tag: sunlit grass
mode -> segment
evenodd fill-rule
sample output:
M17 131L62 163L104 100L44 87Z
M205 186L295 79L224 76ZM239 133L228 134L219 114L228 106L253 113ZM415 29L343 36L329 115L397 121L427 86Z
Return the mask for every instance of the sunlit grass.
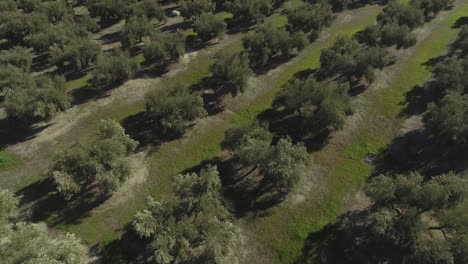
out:
M17 166L18 164L18 163L17 159L13 156L4 151L0 151L0 171L11 169Z

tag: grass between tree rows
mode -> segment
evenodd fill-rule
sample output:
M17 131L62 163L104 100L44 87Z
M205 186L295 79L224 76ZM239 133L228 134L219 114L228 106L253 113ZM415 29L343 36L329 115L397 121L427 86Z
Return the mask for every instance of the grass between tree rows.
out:
M18 165L18 162L16 158L8 153L4 152L5 151L0 151L0 171L10 169Z
M221 151L220 144L228 127L237 124L253 122L260 113L271 108L272 101L276 94L286 82L293 78L294 74L303 70L318 68L321 49L330 46L338 35L352 35L361 30L367 25L373 22L382 8L378 6L368 6L354 11L355 14L351 23L347 21L341 24L334 24L327 31L330 36L323 41L313 43L302 52L300 59L288 65L280 72L267 81L266 85L271 87L267 92L236 113L224 113L220 115L218 120L208 131L185 138L169 142L160 146L150 158L150 178L145 184L148 188L148 192L140 192L135 199L131 199L118 207L95 211L91 215L75 225L63 226L66 230L76 233L83 239L91 244L101 241L108 242L118 237L119 232L111 229L116 226L125 226L132 218L136 210L144 206L144 198L148 193L158 199L172 194L172 177L205 161L212 159L219 155ZM208 74L210 63L201 61L195 64L196 68L190 69L187 74L178 75L177 78L165 80L170 83L176 80L185 84L195 84ZM95 123L99 119L104 117L122 120L130 114L140 112L143 106L132 106L127 110L121 109L115 114L112 109L102 111L91 122ZM232 44L234 48L240 48L240 42Z
M466 1L463 5L456 7L442 24L432 32L430 37L422 43L411 57L399 71L391 83L377 98L372 96L366 99L371 100L370 111L358 130L353 134L349 142L344 148L337 146L330 145L314 155L316 163L324 166L327 170L324 196L313 198L309 203L297 208L278 207L271 215L264 218L245 219L244 224L253 227L258 238L276 252L281 262L286 263L292 263L301 253L305 241L310 234L317 234L328 224L333 223L341 212L347 195L363 186L372 172L372 168L364 159L370 154L377 154L388 146L399 131L405 119L399 115L406 106L406 94L417 85L421 84L430 77L430 66L426 66L427 61L442 54L446 48L456 36L458 29L453 27L457 20L468 14L468 5ZM317 256L314 250L320 241L308 241L310 245L310 256Z

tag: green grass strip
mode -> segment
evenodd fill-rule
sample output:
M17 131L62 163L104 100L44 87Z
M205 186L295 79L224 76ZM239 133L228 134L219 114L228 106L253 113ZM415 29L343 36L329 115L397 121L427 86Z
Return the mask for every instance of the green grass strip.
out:
M0 151L0 171L8 170L13 168L17 166L19 162L18 162L16 158L10 154L4 151Z

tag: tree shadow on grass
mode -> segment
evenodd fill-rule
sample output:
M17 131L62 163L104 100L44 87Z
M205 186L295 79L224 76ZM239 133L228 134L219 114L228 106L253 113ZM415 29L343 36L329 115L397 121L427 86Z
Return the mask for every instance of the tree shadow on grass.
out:
M209 116L215 115L221 112L225 109L223 104L224 98L230 94L229 89L218 86L215 82L212 77L204 77L201 81L193 85L189 88L191 91L200 93L203 99L204 103L204 107L207 112Z
M400 112L399 117L404 118L408 118L412 116L419 115L423 114L427 110L428 104L434 100L434 97L430 93L427 86L420 86L418 85L409 91L405 93L405 101L399 104L404 106L404 109Z
M147 111L145 111L126 117L122 123L122 124L127 134L133 139L139 142L137 150L138 151L142 150L150 146L151 151L156 151L158 146L165 142L166 142L180 138L180 135L170 135L163 133L163 129L158 127L157 122L147 115Z
M202 161L197 165L182 171L181 174L198 173L208 166L216 166L218 170L223 187L223 194L225 198L225 204L228 209L239 217L252 213L258 215L262 215L267 213L269 209L276 205L285 199L287 193L277 192L271 192L270 186L266 184L262 177L255 168L249 168L236 165L232 158L224 159L216 156L215 158Z
M323 263L320 256L322 250L324 250L326 242L331 241L335 237L338 230L338 226L329 224L318 231L309 233L309 234L305 240L303 247L301 251L301 255L294 261L295 264L312 263ZM334 263L332 262L325 262L328 263Z
M61 196L56 193L52 179L47 177L21 189L16 194L22 198L20 204L24 205L27 204L32 203L28 218L33 222L47 221L47 223L53 226L73 224L79 224L81 220L89 216L92 209L93 209L104 203L112 195L108 194L105 194L97 190L96 186L92 185L68 201L64 200Z
M327 129L317 128L315 129L306 127L302 120L299 116L272 108L264 111L257 116L257 120L262 123L267 122L269 125L269 130L278 138L290 137L294 143L303 142L309 152L317 151L323 148L329 141L332 133ZM305 131L310 131L306 135Z
M465 17L462 17L458 19L457 20L452 27L453 28L460 28L465 25L468 25L468 16L463 16Z
M10 118L6 117L8 118L0 119L0 148L4 148L12 145L32 139L39 133L51 125L52 124L37 125L33 126L24 123L17 119Z
M397 137L392 142L383 152L381 158L376 164L374 175L383 174L392 174L405 173L409 171L418 171L423 175L430 177L450 172L451 171L462 172L468 169L468 159L466 147L462 145L451 143L444 139L432 136L428 131L422 130L414 130Z
M298 55L299 54L289 54L291 55L287 55L275 56L268 60L267 64L263 66L255 66L254 65L253 70L255 74L260 75L266 74L270 71L276 69L281 65L289 61Z

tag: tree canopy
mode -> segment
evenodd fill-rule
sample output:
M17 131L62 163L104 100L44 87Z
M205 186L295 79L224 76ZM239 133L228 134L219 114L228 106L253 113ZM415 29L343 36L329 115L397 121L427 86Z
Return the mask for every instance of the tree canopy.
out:
M258 169L258 173L262 176L262 181L270 193L288 193L298 181L301 165L306 164L309 158L307 151L303 144L293 144L289 138L282 138L276 144L272 144L272 136L265 126L254 124L255 125L235 127L228 130L225 135L224 146L233 153L234 161L245 167L250 167L254 169Z
M243 39L243 46L249 57L250 63L253 67L264 67L274 56L289 56L293 49L302 50L306 46L308 42L307 38L303 32L299 32L291 34L283 28L276 28L269 24L260 27L253 33Z
M233 96L244 92L247 86L247 82L252 73L249 64L248 58L243 54L238 53L234 53L222 52L217 55L215 62L211 68L212 77L216 86L216 90L226 91L230 92Z
M69 233L52 235L48 230L45 224L36 224L24 222L10 223L8 219L14 215L18 201L10 191L4 190L0 190L0 234L1 238L0 245L0 258L4 264L25 263L46 263L69 264L85 264L89 263L88 252L87 248L74 235Z
M348 263L445 263L461 264L466 261L468 252L465 247L468 233L466 228L468 223L467 204L464 198L466 194L466 181L453 174L445 174L426 180L418 173L408 173L410 174L393 176L383 175L372 178L365 188L366 193L374 203L374 207L362 214L359 221L347 219L341 222L339 227L337 247L333 247L333 256L329 254L332 259L346 259Z
M231 223L231 216L223 205L221 194L222 188L217 168L208 166L198 174L194 173L176 176L174 183L175 198L157 201L150 197L147 200L147 209L137 213L132 222L132 228L139 236L150 241L147 248L152 253L148 260L158 263L173 263L179 261L194 261L198 259L207 263L222 263L232 255L238 232L237 228ZM198 251L198 256L194 255L194 248Z
M105 193L107 193L117 190L121 184L130 174L130 166L126 158L131 153L136 149L137 142L131 139L117 122L110 120L102 120L99 126L99 130L97 134L97 140L91 144L75 144L59 156L57 161L49 173L54 181L58 193L68 200L72 198L79 193L88 189L94 184Z
M286 85L283 90L279 92L273 103L274 107L295 115L299 117L299 125L305 138L325 130L338 130L344 127L346 117L352 113L351 102L348 93L349 86L345 85L340 85L334 81L326 82L319 82L312 78L304 80L296 79Z
M164 134L170 136L179 136L183 134L189 126L197 119L207 115L202 98L198 93L191 93L188 88L181 85L176 85L161 89L156 89L146 95L146 109L148 117L156 123L156 128L161 129Z

